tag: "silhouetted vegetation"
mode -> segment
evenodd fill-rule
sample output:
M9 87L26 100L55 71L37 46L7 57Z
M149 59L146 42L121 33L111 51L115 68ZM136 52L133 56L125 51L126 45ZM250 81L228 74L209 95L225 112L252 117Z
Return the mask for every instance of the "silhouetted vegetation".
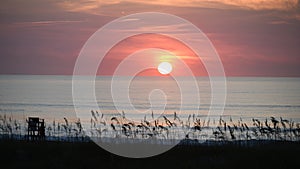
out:
M12 118L5 115L0 115L0 144L2 156L0 161L3 168L55 168L59 169L72 168L141 168L145 169L150 168L262 168L291 168L296 163L300 148L299 143L299 138L300 128L299 123L282 118L271 117L264 120L252 118L252 126L244 122L241 118L235 122L230 116L226 121L223 116L217 120L213 119L203 120L195 115L190 115L184 120L179 118L176 113L156 119L152 116L150 120L146 117L139 122L128 120L124 112L118 116L106 117L96 111L91 111L90 129L85 131L80 120L71 121L64 117L61 121L54 121L46 125L46 140L41 140L26 141L26 125ZM132 159L118 156L110 153L104 150L88 139L87 135L94 137L110 137L111 140L119 138L134 139L139 139L156 138L165 140L178 138L184 136L184 139L176 146L170 150L160 155L143 159ZM200 139L204 140L199 144Z
M81 120L71 121L64 117L61 122L54 121L46 125L46 140L59 141L88 141L86 136L95 137L112 138L144 139L153 138L163 140L178 139L180 140L184 138L203 142L208 140L219 141L253 140L269 140L292 141L300 141L300 123L280 117L280 118L271 117L264 120L253 118L251 124L244 122L242 118L235 121L230 117L226 120L223 116L218 119L202 119L198 116L194 115L190 115L185 119L181 119L174 111L174 115L163 115L155 120L153 114L149 120L145 115L144 119L139 122L134 121L127 118L124 111L118 116L111 116L105 117L105 115L93 110L91 112L90 127L84 130ZM25 139L27 131L26 124L21 124L19 121L5 115L0 115L0 137L11 139Z

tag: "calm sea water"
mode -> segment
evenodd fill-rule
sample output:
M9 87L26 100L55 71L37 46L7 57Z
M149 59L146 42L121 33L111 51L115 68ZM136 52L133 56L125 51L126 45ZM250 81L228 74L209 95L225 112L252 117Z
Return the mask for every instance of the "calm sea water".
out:
M29 116L38 116L44 118L49 121L55 120L60 121L65 117L69 119L76 119L72 96L72 76L48 76L26 75L0 75L0 113L14 118L23 120ZM252 117L259 118L264 118L272 116L277 117L283 117L289 119L300 120L300 78L274 78L252 77L229 77L227 80L227 93L225 109L223 115L237 119L241 118L250 121ZM186 117L190 114L196 114L205 117L209 109L211 100L211 92L209 79L204 77L200 77L196 79L199 88L200 100L198 105L187 104L181 105L181 93L183 92L188 96L187 98L193 100L196 93L194 88L188 87L181 91L180 87L176 83L173 78L163 77L137 77L132 80L129 89L129 93L121 93L125 91L121 88L117 89L120 95L128 96L132 104L136 110L142 112L147 110L157 114L163 110L165 114L170 114L182 108L181 115ZM86 118L81 121L90 121L90 110L97 110L103 113L114 114L118 112L115 107L114 102L111 96L111 90L110 85L111 81L111 77L96 77L95 90L98 106L98 108L88 103L92 102L82 89L82 97L85 101L83 105L79 105L81 113L86 113ZM128 104L119 100L118 104L127 116L136 120L144 118L145 114L134 112ZM187 78L180 79L188 86L190 82ZM120 77L119 83L126 81L126 77ZM164 102L165 97L167 101L165 109L161 102ZM159 91L164 91L164 95Z

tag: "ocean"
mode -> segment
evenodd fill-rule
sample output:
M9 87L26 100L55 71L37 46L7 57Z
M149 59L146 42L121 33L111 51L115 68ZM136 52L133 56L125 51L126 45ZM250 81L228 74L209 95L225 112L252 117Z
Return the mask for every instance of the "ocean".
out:
M78 105L81 115L76 114L74 107L72 95L72 76L38 75L0 75L0 114L12 117L21 121L31 116L37 116L44 119L50 123L55 120L62 122L64 118L75 120L79 117L87 119L81 119L82 122L89 122L91 118L91 110L97 111L111 117L117 115L120 110L124 111L126 117L138 121L145 118L150 119L153 114L157 117L162 114L170 115L175 112L185 118L192 114L205 118L210 107L211 99L211 91L209 78L205 77L197 77L196 81L198 85L198 92L193 87L189 87L190 80L185 77L177 78L183 81L185 85L184 90L179 86L174 79L166 76L160 77L136 77L131 81L128 91L122 88L113 89L118 96L128 97L133 106L130 106L125 100L121 98L113 100L111 94L111 81L112 77L106 76L98 76L95 80L95 95L97 100L98 106L92 104L93 99L86 95L83 88L80 94L85 103ZM227 91L224 111L222 115L224 118L241 119L250 123L252 118L258 118L263 119L271 117L279 118L292 119L296 121L300 121L300 78L276 77L226 77ZM117 77L117 83L121 84L125 81L129 81L127 77ZM186 95L186 100L185 104L181 105L182 93ZM195 104L195 95L200 94L199 104ZM166 105L162 104L166 99ZM82 77L83 84L85 78ZM116 109L117 104L119 111Z

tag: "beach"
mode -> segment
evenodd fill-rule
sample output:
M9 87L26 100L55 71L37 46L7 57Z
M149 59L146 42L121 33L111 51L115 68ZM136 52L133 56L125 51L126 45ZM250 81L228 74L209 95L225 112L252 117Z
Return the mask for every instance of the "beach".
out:
M169 151L154 157L138 159L121 157L110 153L102 149L92 142L53 142L49 141L43 142L34 142L10 140L0 140L0 144L2 156L0 162L4 168L55 168L59 169L72 168L120 168L125 168L138 169L143 168L147 169L154 168L250 168L293 168L297 163L298 157L297 155L300 151L299 142L263 142L248 146L230 143L225 143L221 145L199 145L195 146L187 145L178 145Z

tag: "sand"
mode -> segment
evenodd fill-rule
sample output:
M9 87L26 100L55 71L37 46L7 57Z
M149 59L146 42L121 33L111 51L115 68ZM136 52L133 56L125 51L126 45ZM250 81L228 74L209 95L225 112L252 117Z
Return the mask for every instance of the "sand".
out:
M221 144L209 144L193 145L181 144L164 153L154 157L139 159L133 159L121 157L110 153L102 149L92 142L66 142L44 141L40 142L8 140L0 140L1 156L1 168L48 168L63 169L70 168L74 169L79 168L85 169L98 168L128 168L132 169L175 168L247 168L292 168L299 163L298 156L300 152L300 142L279 141L265 142L257 142L247 145L230 142L226 142Z

